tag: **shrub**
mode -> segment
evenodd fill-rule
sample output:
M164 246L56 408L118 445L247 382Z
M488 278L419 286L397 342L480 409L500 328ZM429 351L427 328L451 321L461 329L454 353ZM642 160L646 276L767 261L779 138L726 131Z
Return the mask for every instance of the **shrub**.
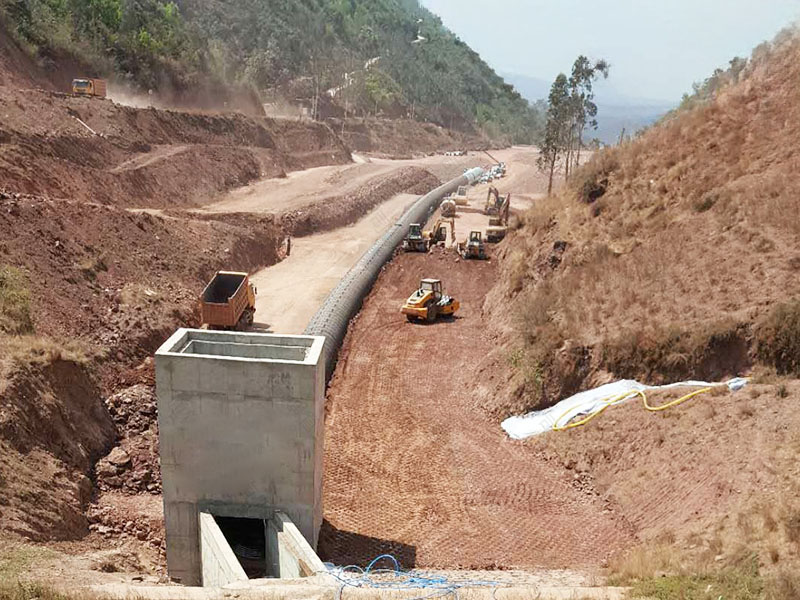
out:
M591 160L576 171L573 177L579 200L590 204L605 195L609 184L609 177L619 166L616 149L605 149L599 153Z
M24 274L18 269L11 266L5 265L0 267L0 332L11 334L24 334L33 332L33 324L30 306L30 294L27 288Z
M759 360L775 368L780 375L787 375L800 376L800 299L790 302L778 305L759 323L756 329L756 353Z

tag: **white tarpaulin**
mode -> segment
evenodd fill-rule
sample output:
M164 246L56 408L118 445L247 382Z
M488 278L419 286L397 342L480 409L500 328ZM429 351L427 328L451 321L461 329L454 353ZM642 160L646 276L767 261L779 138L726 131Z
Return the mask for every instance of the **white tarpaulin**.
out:
M731 391L740 390L746 383L748 379L736 378L718 384L699 381L687 381L659 386L648 386L633 380L621 380L573 395L544 410L532 412L526 415L510 417L500 424L512 439L523 439L552 430L555 425L563 426L578 416L587 416L601 410L614 398L620 398L614 404L621 403L635 396L635 392L640 391L686 387L698 387L702 388L727 385Z

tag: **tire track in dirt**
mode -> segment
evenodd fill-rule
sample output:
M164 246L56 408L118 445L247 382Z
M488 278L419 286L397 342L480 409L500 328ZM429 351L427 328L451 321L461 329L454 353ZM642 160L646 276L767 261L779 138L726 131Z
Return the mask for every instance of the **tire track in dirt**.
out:
M405 566L457 568L595 567L609 555L633 541L629 529L612 514L598 495L575 487L570 472L529 452L523 445L505 439L498 424L471 410L470 390L475 388L478 361L491 349L482 312L484 297L497 273L492 262L463 261L439 249L430 255L400 255L386 268L349 332L328 394L324 494L325 519L319 548L323 558L341 564L363 564L385 550L401 554ZM422 277L440 277L446 291L462 301L458 318L428 326L406 323L398 308Z

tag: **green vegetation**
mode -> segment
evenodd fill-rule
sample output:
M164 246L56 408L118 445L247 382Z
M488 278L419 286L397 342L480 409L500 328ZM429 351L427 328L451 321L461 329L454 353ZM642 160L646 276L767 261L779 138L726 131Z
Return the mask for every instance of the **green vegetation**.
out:
M600 77L607 78L611 66L604 60L599 60L593 63L586 57L582 55L575 60L569 79L563 72L559 74L552 85L547 104L547 115L541 154L538 162L540 170L549 174L548 195L552 192L554 174L557 164L563 159L565 179L579 166L581 150L585 147L583 137L586 129L597 129L597 106L594 102L593 82Z
M6 265L0 265L0 332L10 334L25 334L33 332L33 324L30 305L30 296L24 275L19 269Z
M356 113L407 116L465 130L477 126L490 135L528 144L537 140L541 127L540 114L462 41L443 26L440 19L412 0L236 0L184 0L178 3L159 0L0 0L0 12L20 40L43 56L61 53L76 55L100 73L113 72L143 88L160 89L166 85L185 91L202 82L214 81L220 89L228 83L260 91L283 90L291 102L299 97L310 102L315 117L327 90L338 89L337 101Z

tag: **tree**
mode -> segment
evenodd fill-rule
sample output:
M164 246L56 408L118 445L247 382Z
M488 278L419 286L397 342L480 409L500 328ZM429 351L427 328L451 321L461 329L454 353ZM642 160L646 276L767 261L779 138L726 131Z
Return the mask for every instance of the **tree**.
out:
M567 146L567 158L565 166L565 177L568 177L573 165L578 166L580 162L580 153L583 146L583 134L586 128L596 129L598 108L594 101L593 82L601 76L607 79L610 68L609 62L601 59L593 63L586 57L581 54L573 64L572 72L569 79L571 124Z
M552 84L548 99L547 116L544 137L538 160L538 166L541 171L549 173L548 188L548 194L552 193L553 179L556 165L565 148L570 127L571 109L569 82L565 74L560 73Z

